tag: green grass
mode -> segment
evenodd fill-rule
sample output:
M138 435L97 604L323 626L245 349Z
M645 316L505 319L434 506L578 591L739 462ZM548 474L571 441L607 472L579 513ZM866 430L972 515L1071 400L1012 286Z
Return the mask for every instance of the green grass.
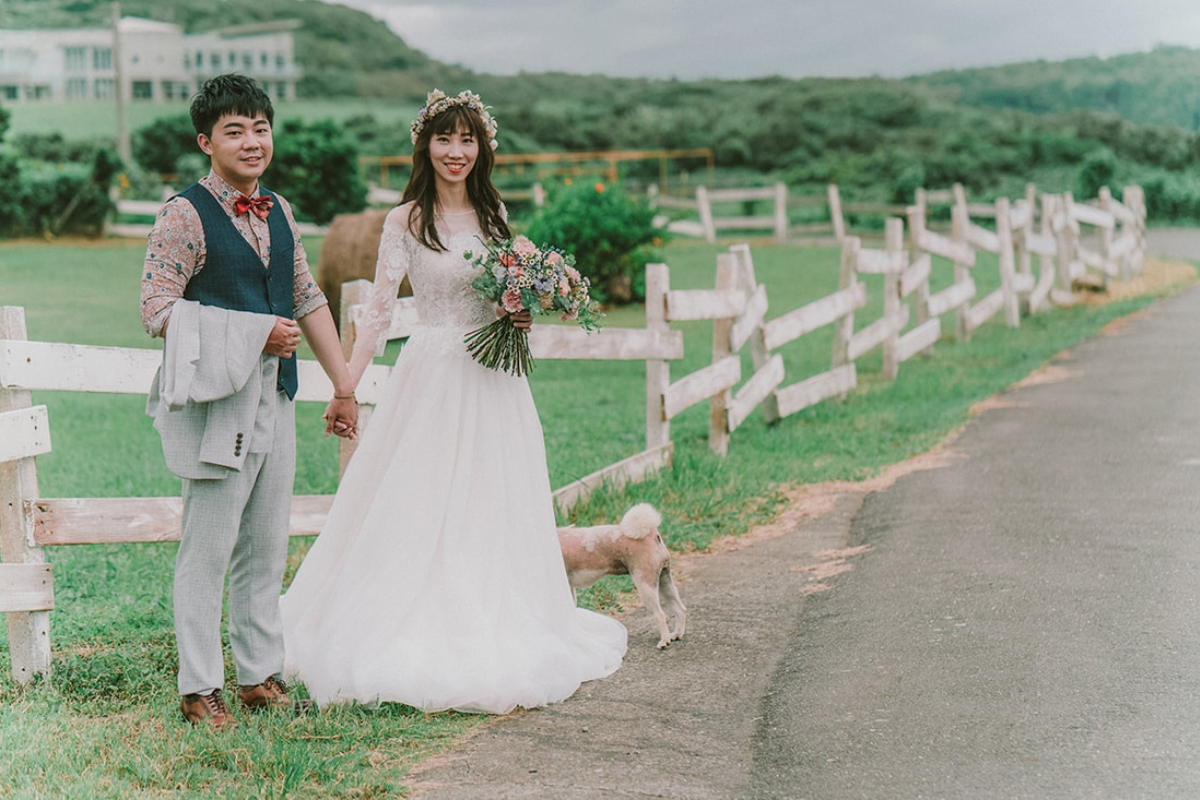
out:
M174 545L166 543L52 548L57 606L51 617L55 677L51 685L20 691L10 679L5 633L0 639L0 797L147 797L168 794L239 797L383 797L402 793L406 773L417 760L479 723L479 717L452 713L425 715L403 707L340 710L297 719L251 718L229 738L191 730L179 720L174 686L175 660L170 603ZM633 502L654 502L665 514L664 534L675 549L703 549L717 536L742 533L777 512L787 487L829 480L860 480L932 447L965 422L970 406L1010 385L1112 320L1154 301L1148 296L1097 307L1081 307L1025 318L1017 331L993 321L976 331L969 345L942 339L934 353L903 364L897 382L881 381L878 351L858 360L859 387L842 402L825 402L768 427L756 413L734 434L726 458L712 456L707 447L707 403L688 410L671 422L677 456L670 471L622 492L600 492L570 515L579 524L614 520ZM25 306L30 339L138 347L157 347L141 330L137 304L142 242L0 243L0 304ZM168 473L140 397L38 392L33 401L48 405L54 452L38 458L39 489L44 497L174 495L180 486ZM559 486L644 448L645 376L642 363L545 362L530 376L545 431L552 485ZM838 252L756 243L753 251L758 278L767 284L772 318L837 289ZM298 407L299 445L304 456L297 477L297 493L331 492L336 486L336 443L321 436L319 403ZM712 287L718 246L678 241L664 249L674 289ZM833 339L825 328L781 349L790 383L828 369ZM682 324L686 357L670 369L674 380L710 362L711 323ZM594 607L609 608L630 585L625 579L604 582L584 597ZM983 260L973 274L982 295L998 284L995 261ZM612 310L607 324L640 328L645 322L640 308ZM871 304L857 314L859 328L880 316L878 283L867 281ZM949 264L937 263L933 290L950 284ZM297 539L288 558L291 575L309 544ZM307 243L314 263L319 242ZM394 361L395 346L380 361Z
M6 110L11 111L9 138L28 133L61 132L67 139L84 139L107 136L115 140L117 127L115 103L111 102L41 102L5 105ZM298 101L284 101L275 104L276 122L298 119L308 122L324 119L339 121L358 115L371 114L381 123L392 122L406 129L419 110L419 105L369 99L348 98L340 100L305 99ZM136 102L127 105L127 124L130 131L136 131L161 118L188 114L189 103L185 101L169 102Z

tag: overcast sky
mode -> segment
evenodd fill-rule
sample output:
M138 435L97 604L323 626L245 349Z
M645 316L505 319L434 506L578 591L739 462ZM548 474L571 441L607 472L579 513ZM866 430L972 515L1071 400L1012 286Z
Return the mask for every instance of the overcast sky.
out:
M1200 47L1200 0L439 0L339 0L383 19L409 44L440 60L491 73L509 74L521 71L556 71L667 78L742 78L764 76L904 76L942 69L992 65L1029 60L1113 55L1147 50L1160 43Z

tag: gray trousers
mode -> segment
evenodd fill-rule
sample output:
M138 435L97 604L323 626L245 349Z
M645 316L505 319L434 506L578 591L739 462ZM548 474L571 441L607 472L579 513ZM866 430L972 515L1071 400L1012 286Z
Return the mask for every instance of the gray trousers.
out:
M205 693L225 685L221 635L222 604L226 574L229 579L229 637L239 686L256 684L283 671L284 648L278 603L287 553L296 458L294 403L279 395L270 452L249 452L241 472L231 471L225 479L183 479L183 511L181 541L177 556L174 583L174 616L179 660L178 687L180 694Z

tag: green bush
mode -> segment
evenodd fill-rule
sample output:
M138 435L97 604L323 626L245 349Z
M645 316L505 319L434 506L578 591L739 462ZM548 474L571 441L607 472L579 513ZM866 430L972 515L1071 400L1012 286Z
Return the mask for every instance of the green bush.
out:
M21 162L18 178L20 209L3 229L8 235L81 234L91 236L99 235L112 206L107 193L119 161L109 151L99 150L92 165L72 164L60 165L34 161Z
M618 187L596 183L565 187L552 195L549 203L531 222L526 235L537 244L549 244L574 254L577 268L592 281L592 295L601 302L623 304L644 298L644 266L651 258L651 245L661 242L663 232L654 226L652 210L643 202L633 199Z
M359 171L357 150L351 138L333 120L323 120L312 123L289 120L276 132L274 158L263 181L269 188L282 194L292 204L298 216L326 225L337 214L361 211L366 205L366 188Z
M178 173L177 162L183 156L198 154L203 155L197 142L197 136L189 115L181 114L158 119L134 133L132 144L133 156L138 165L149 171L161 174Z

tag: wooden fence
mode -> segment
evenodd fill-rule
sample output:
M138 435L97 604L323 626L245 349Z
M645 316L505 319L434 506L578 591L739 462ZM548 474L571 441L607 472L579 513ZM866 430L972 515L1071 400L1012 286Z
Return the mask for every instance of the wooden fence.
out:
M921 204L907 209L910 250L905 248L903 220L887 220L883 250L866 248L858 237L843 237L839 287L834 293L768 320L768 292L756 279L750 247L742 243L718 255L713 289L671 290L667 264L647 265L645 329L608 328L592 336L573 326L537 325L529 336L534 358L646 361L646 448L555 491L559 508L569 507L603 484L618 486L660 470L673 456L669 422L682 411L707 400L710 408L709 443L714 452L725 453L735 430L760 406L768 423L856 387L856 359L882 346L885 378L894 380L902 363L939 340L941 315L955 311L958 337L965 340L976 326L1004 309L1007 324L1019 325L1018 306L1034 311L1069 300L1070 281L1090 271L1106 277L1136 274L1143 261L1145 210L1140 188L1127 186L1120 202L1104 193L1093 203L1031 192L1017 201L972 206L958 190L950 237L927 229ZM50 670L49 610L53 609L53 579L42 548L72 544L173 541L179 538L181 500L177 497L129 498L40 498L34 459L51 448L46 408L31 405L32 391L53 391L146 394L162 356L158 350L103 347L27 341L22 308L0 307L0 610L6 615L14 678L23 684ZM825 325L836 326L830 370L789 382L779 348ZM670 322L713 320L712 362L706 367L672 382L669 363L683 358L683 338ZM310 495L293 497L291 535L316 535L324 522L333 496ZM979 250L998 255L1001 287L977 303L971 274ZM316 361L300 361L298 401L324 402L333 389ZM371 364L357 390L364 429L391 368ZM343 347L350 351L368 281L344 285ZM856 312L867 304L867 290L859 275L882 275L883 316L856 330ZM418 321L410 298L396 301L389 337L407 336ZM934 292L929 286L934 256L949 259L954 265L953 283ZM754 373L742 383L741 351L749 346ZM971 216L992 218L995 231L973 223ZM1031 264L1036 254L1041 272L1035 279Z

